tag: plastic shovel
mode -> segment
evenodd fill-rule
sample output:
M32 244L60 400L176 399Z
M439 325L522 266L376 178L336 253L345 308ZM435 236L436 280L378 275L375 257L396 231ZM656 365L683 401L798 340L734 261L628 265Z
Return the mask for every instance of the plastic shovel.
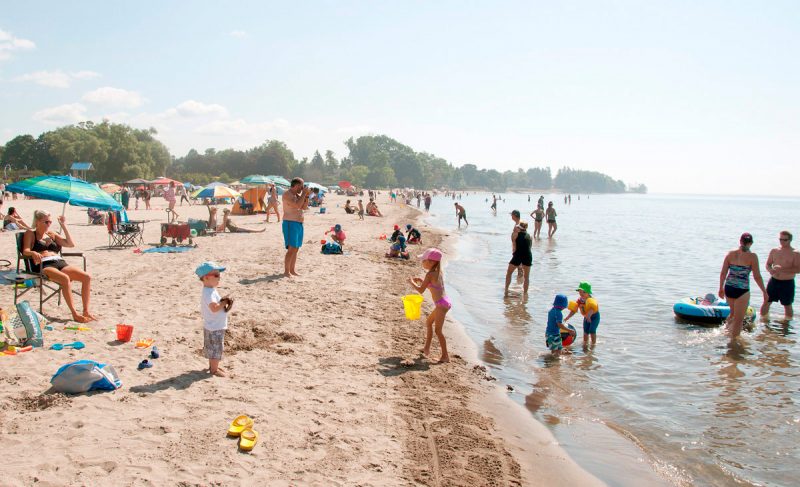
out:
M85 348L85 343L78 341L72 343L66 344L57 343L53 344L50 348L57 351L63 350L65 348L71 348L75 350L79 350Z

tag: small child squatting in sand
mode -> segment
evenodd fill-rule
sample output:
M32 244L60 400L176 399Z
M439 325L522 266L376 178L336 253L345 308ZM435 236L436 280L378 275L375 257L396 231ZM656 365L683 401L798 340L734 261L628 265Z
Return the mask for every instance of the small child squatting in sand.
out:
M204 356L209 359L209 371L212 375L224 377L225 373L219 366L224 350L224 337L228 319L227 314L233 306L233 299L228 296L221 298L217 290L220 281L221 275L225 268L213 262L203 262L195 271L204 286L201 296L201 313L204 324Z
M421 351L424 356L429 356L434 329L441 348L441 356L437 362L442 363L450 362L446 344L446 340L442 332L445 316L453 304L445 294L443 278L441 268L442 252L435 248L430 248L421 255L422 265L427 272L423 280L417 277L408 279L413 288L422 295L426 289L430 290L435 307L426 320L426 335L424 347Z
M343 247L344 243L346 239L346 235L342 228L341 224L337 224L329 230L325 232L325 235L331 234L330 235L331 240L336 243Z

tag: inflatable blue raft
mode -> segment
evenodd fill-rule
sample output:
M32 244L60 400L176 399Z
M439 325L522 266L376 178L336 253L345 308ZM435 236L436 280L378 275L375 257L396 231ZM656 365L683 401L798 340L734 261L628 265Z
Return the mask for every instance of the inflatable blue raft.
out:
M710 301L708 297L685 298L674 304L673 311L677 317L690 322L715 325L721 324L730 315L730 308L726 302L718 300L714 301ZM755 312L752 307L748 307L746 314L745 321L754 320Z

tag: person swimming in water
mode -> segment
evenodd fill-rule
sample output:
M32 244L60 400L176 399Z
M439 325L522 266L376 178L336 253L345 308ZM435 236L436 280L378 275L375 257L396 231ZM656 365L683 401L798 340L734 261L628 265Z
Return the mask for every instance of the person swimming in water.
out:
M724 260L720 274L720 282L719 297L727 300L730 310L730 314L726 323L726 328L731 339L738 337L741 332L746 311L749 305L750 291L750 273L763 293L765 303L769 301L769 297L760 274L758 256L749 250L753 242L753 236L749 233L743 233L740 238L740 248L728 252Z

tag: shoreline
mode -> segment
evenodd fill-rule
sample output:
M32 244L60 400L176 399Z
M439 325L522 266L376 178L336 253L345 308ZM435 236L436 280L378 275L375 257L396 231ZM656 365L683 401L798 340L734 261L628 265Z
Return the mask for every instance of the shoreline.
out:
M523 485L572 485L601 486L606 484L587 471L571 458L564 448L559 445L552 433L527 410L508 396L503 385L487 373L479 357L477 346L469 336L464 325L453 317L447 317L455 326L446 328L449 349L456 351L468 362L473 377L478 377L477 381L471 381L475 387L471 401L474 407L482 414L492 418L496 432L504 441L511 454L520 465ZM455 247L457 236L452 235L428 222L425 213L415 208L411 208L418 213L416 221L424 223L424 230L426 234L434 233L439 240L438 246L448 258L444 267L446 273L447 264L458 258Z
M5 375L0 380L0 421L9 426L0 432L0 442L16 450L35 443L39 454L19 459L9 485L190 484L252 485L254 481L335 485L406 485L411 484L530 485L540 482L552 459L537 454L548 445L562 456L563 450L553 445L552 437L534 432L515 438L509 432L521 432L515 416L499 414L513 424L505 429L491 400L511 401L474 369L465 347L457 344L464 329L458 323L444 327L454 346L452 363L439 366L417 358L424 334L422 323L406 321L399 298L410 291L406 279L422 271L418 263L383 258L387 243L377 238L396 222L419 220L419 214L399 205L384 205L386 217L360 221L335 206L345 198L331 196L326 214L307 212L305 241L298 261L299 278L280 279L284 254L279 224L269 223L265 233L197 237L197 248L181 254L136 254L132 248L109 249L106 227L87 225L83 209L67 206L67 221L79 250L84 250L93 280L92 311L101 317L86 331L65 330L67 307L50 300L43 309L54 330L44 332L45 346L79 340L87 345L83 350L52 351L45 348L2 358ZM215 260L228 268L221 280L220 293L235 296L222 364L230 377L213 379L204 370L209 362L201 356L202 330L198 307L200 287L192 271L203 260ZM82 358L113 365L123 381L121 390L77 395L47 394L50 376L62 365ZM224 436L231 419L241 414L252 416L262 439L250 455L237 452L236 441ZM119 322L134 325L134 340L152 336L162 354L151 369L135 370L148 351L115 340L114 326ZM165 203L154 198L154 210L130 210L131 220L146 220L144 241L149 244L159 241ZM348 236L345 256L320 255L318 241L332 224L341 223ZM36 208L60 215L62 204L43 200L17 200L12 203L27 220ZM0 233L0 257L15 261L14 232ZM263 215L234 217L240 228L264 229ZM208 217L204 206L177 206L182 219ZM594 480L569 464L555 474L578 475L582 485ZM6 285L0 305L11 310L14 292ZM401 366L403 359L415 359L413 367ZM530 450L513 445L522 439Z

